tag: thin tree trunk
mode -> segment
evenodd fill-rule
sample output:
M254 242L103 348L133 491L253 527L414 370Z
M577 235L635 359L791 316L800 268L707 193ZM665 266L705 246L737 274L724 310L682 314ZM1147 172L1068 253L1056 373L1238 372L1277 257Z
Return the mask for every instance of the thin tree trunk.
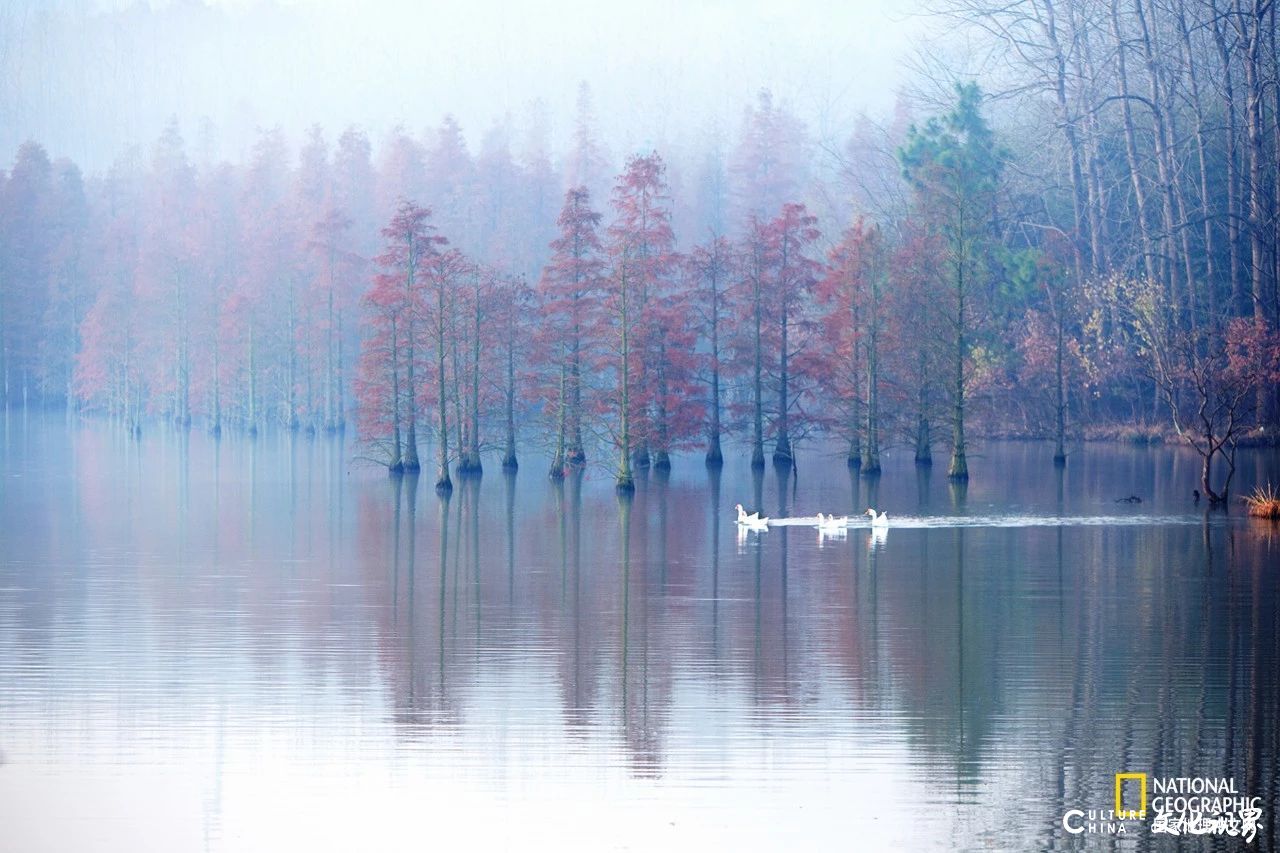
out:
M1226 140L1225 158L1227 195L1225 217L1227 229L1231 304L1233 314L1248 314L1251 310L1245 286L1241 260L1241 238L1240 223L1245 220L1240 170L1240 151L1233 69L1234 65L1231 51L1226 41L1226 35L1220 14L1212 16L1213 32L1223 70L1223 92L1226 111L1226 125L1224 129Z
M566 460L568 464L579 466L586 464L586 457L582 434L582 401L581 340L582 334L578 316L580 295L575 291L574 320L570 369L570 410L568 418L568 443Z
M1271 58L1272 131L1273 156L1270 176L1272 193L1271 226L1267 232L1269 239L1269 249L1272 259L1270 305L1270 318L1273 323L1280 322L1280 246L1277 241L1277 232L1280 228L1280 54L1277 50L1277 23L1276 0L1271 0L1269 18L1267 28ZM1262 416L1274 415L1276 405L1280 398L1273 387L1270 399L1262 409Z
M1196 125L1195 129L1200 205L1200 215L1203 220L1203 256L1205 260L1205 278L1208 300L1208 316L1214 319L1217 315L1217 297L1218 285L1215 267L1216 255L1214 235L1214 206L1209 188L1206 123L1191 39L1185 11L1185 3L1180 1L1177 10L1178 21L1181 38L1182 58L1189 84Z
M758 257L753 260L755 268L752 275L753 297L753 422L751 468L763 470L764 466L763 435L762 339L762 283L761 278L763 274L762 260Z
M654 469L660 471L669 471L671 467L669 451L669 429L667 403L666 404L668 390L667 376L666 347L659 334L659 343L657 357L657 399L655 403L655 436Z
M779 410L777 424L777 436L773 461L775 465L790 466L792 462L792 454L788 424L789 407L788 388L788 339L789 325L787 301L784 295L782 299L780 328L781 336L779 390Z
M861 374L860 347L856 340L850 348L850 361L849 365L852 391L850 395L850 415L849 419L850 443L846 460L847 467L860 470L862 463L863 449L861 439L861 434L865 424L866 410L859 411L858 388L858 379ZM850 311L850 328L857 336L865 332L860 320L856 295L851 294L849 307Z
M1072 236L1073 264L1077 281L1083 281L1086 268L1084 234L1086 226L1086 193L1082 167L1081 147L1075 119L1070 110L1066 88L1066 60L1058 36L1057 21L1053 0L1043 0L1045 11L1041 26L1053 54L1053 86L1059 120L1068 143L1072 192L1074 230Z
M560 480L566 476L566 424L567 416L566 381L567 368L562 362L559 373L558 409L557 424L556 449L551 465L550 472L551 479Z
M1142 264L1148 278L1156 279L1155 256L1147 219L1147 205L1137 148L1136 131L1133 118L1127 69L1125 41L1120 25L1117 0L1110 0L1110 17L1113 36L1116 43L1116 58L1127 162L1137 209L1137 219L1141 241Z
M1162 95L1160 82L1161 76L1156 57L1156 47L1148 21L1143 0L1135 0L1134 7L1137 18L1149 82L1149 94L1157 175L1162 188L1163 243L1168 247L1162 251L1163 264L1167 271L1170 293L1175 295L1184 290L1191 328L1195 328L1196 304L1197 299L1187 229L1182 226L1185 219L1180 182L1175 179L1172 149L1173 144L1175 114L1165 106L1172 104L1172 91L1167 100ZM1183 263L1182 282L1178 281L1178 266L1170 256L1174 250L1180 250Z
M221 435L221 404L220 381L220 346L216 335L213 342L212 387L212 406L210 431L215 437Z
M1080 48L1076 53L1075 71L1077 79L1082 81L1082 106L1087 105L1085 112L1085 130L1088 142L1084 150L1088 201L1087 209L1090 235L1090 272L1096 275L1109 267L1107 248L1110 244L1106 217L1107 195L1103 188L1098 152L1100 134L1098 111L1088 99L1091 90L1087 90L1083 81L1093 82L1097 76L1092 50L1091 25L1077 18L1077 4L1071 2L1067 7Z
M964 364L967 344L965 330L966 291L965 272L965 260L963 252L957 262L956 281L956 334L954 356L953 397L953 452L947 475L952 480L963 481L968 479L968 474L964 422L965 407Z
M515 343L514 339L515 331L514 327L509 327L508 332L506 367L506 450L502 464L503 470L514 471L518 468L516 449L514 407L515 409Z
M390 354L392 386L392 444L390 458L388 466L390 472L397 473L403 470L403 459L401 449L400 387L399 376L399 345L397 324L393 315L391 322L391 350Z
M928 371L927 355L922 346L919 354L918 375L919 381L917 419L915 441L914 460L917 465L926 466L932 465L931 444L932 437L928 411Z
M449 471L447 399L446 374L447 343L446 334L446 288L444 280L439 280L435 283L437 300L436 332L437 366L437 400L439 436L439 450L437 471L436 490L441 493L448 493L452 491L452 483Z
M1249 214L1252 314L1256 320L1265 320L1265 293L1266 255L1264 239L1265 202L1263 129L1265 83L1262 77L1261 51L1264 4L1262 0L1254 0L1252 12L1242 10L1243 3L1238 0L1240 34L1245 43L1243 55L1246 95L1246 134L1249 158Z
M1065 446L1065 388L1063 364L1065 331L1064 300L1060 293L1055 306L1056 333L1055 338L1055 387L1056 443L1053 461L1056 466L1064 466L1066 461Z
M335 261L333 247L328 253L328 272L327 315L325 348L325 360L324 422L326 430L332 430L336 424L334 400L336 380L335 371L335 305L334 285L335 271Z
M708 467L717 468L723 466L723 456L721 446L721 410L719 323L720 304L719 283L719 244L713 241L712 248L713 254L710 259L711 295L710 333L711 383L711 401L710 424L705 462Z
M634 492L634 480L631 469L630 448L630 339L627 272L624 267L620 279L621 360L620 415L621 424L618 468L616 478L616 490L623 493Z
M405 286L406 319L405 330L406 374L406 394L407 402L405 416L407 423L403 461L404 470L411 472L419 471L421 467L417 446L416 421L418 398L415 374L416 350L415 324L417 305L415 281L416 265L416 248L410 235L407 248L408 253ZM438 283L437 288L442 292L443 285ZM441 387L441 401L443 406L443 387Z
M471 374L469 425L468 423L469 441L466 457L467 471L472 474L480 474L482 470L479 444L480 351L480 334L482 318L481 311L481 296L477 282L477 287L474 295L471 358Z
M878 401L879 357L878 346L879 328L880 270L878 262L870 280L871 305L869 311L867 346L868 358L867 379L866 440L863 448L862 475L869 477L879 475L881 471L878 436Z
M297 325L295 299L295 290L293 278L289 276L288 286L287 313L287 337L288 357L287 361L286 422L288 429L297 430L299 423L297 413L296 388L297 383L296 374L297 367L296 340L296 331Z
M334 390L335 400L335 429L341 431L345 429L344 368L344 358L343 337L344 333L343 314L340 306L337 311L337 327L336 344L337 348L335 378L336 386Z
M256 324L251 316L249 335L249 356L248 360L249 376L248 401L248 431L251 436L256 435L258 428L257 397L256 333Z

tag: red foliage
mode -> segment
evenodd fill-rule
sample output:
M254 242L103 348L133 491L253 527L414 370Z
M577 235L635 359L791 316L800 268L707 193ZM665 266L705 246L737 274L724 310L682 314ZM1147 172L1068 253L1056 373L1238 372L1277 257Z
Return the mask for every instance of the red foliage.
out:
M873 327L877 335L877 349L881 346L879 337L883 311L881 301L886 282L887 248L879 228L859 218L830 252L828 266L816 289L817 301L828 308L821 321L822 338L804 362L804 369L815 375L824 375L824 392L829 408L827 415L842 432L860 428L861 408L866 402L868 358L866 350Z
M547 366L538 383L547 412L556 422L559 409L564 408L565 439L571 452L581 451L583 425L582 420L593 396L585 373L599 360L602 347L599 317L604 276L601 244L597 232L602 217L591 208L589 192L586 187L576 187L566 191L563 208L558 218L560 234L551 244L553 255L544 269L538 287L540 324L535 340L539 363Z
M1228 358L1228 371L1235 378L1265 386L1280 386L1280 329L1261 318L1241 318L1232 319L1227 328L1226 343Z
M613 190L614 221L608 230L608 252L612 266L606 293L607 316L620 323L624 299L631 339L629 363L631 432L638 457L643 463L651 450L657 453L660 465L669 449L695 435L700 427L700 413L697 408L698 388L693 381L693 346L697 337L675 275L678 265L664 162L657 154L632 157Z

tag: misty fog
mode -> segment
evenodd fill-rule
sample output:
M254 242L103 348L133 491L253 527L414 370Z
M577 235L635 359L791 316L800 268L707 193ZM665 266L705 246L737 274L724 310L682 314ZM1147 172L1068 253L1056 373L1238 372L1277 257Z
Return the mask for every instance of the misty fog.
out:
M151 143L170 118L175 118L198 158L244 160L257 128L280 126L294 142L315 122L335 134L352 123L365 129L376 143L397 124L417 133L447 113L455 114L473 142L495 123L527 123L544 113L557 152L567 146L578 82L589 81L598 99L603 137L611 152L688 147L735 130L744 105L767 86L822 138L843 136L859 111L885 112L904 79L902 62L924 21L898 2L775 4L764 2L658 2L628 5L570 0L535 2L422 3L411 0L176 0L167 3L17 0L0 9L0 150L12 151L28 137L96 172L127 147Z

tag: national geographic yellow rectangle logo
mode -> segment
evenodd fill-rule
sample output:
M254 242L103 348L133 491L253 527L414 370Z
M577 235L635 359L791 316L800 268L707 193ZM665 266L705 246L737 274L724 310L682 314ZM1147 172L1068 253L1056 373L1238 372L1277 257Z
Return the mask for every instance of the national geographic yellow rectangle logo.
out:
M1147 807L1147 773L1115 773L1115 816L1120 817L1144 818ZM1123 783L1127 780L1137 780L1140 784L1140 810L1126 812L1123 805Z

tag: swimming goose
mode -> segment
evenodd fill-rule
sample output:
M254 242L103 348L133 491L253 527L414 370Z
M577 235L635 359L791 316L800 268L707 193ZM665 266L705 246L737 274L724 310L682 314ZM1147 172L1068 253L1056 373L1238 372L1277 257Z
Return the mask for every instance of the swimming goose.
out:
M877 513L873 508L869 508L863 513L871 518L871 523L873 528L888 528L888 520L887 513L883 512Z
M844 532L847 528L848 518L829 516L819 512L816 517L819 530L823 532Z
M737 520L737 524L753 524L761 521L759 511L748 514L740 503L736 504ZM767 522L767 518L762 520Z

